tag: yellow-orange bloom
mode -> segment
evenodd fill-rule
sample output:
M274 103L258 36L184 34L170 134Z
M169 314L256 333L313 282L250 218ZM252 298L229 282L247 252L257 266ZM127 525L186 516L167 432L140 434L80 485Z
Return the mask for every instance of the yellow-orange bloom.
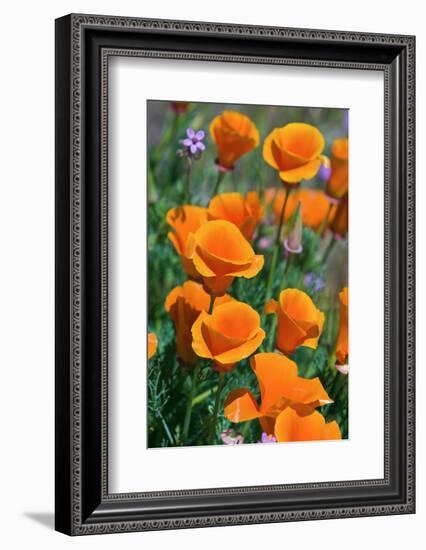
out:
M339 363L343 364L347 362L348 352L348 289L346 286L339 294L340 303L339 316L339 322L337 339L336 352L336 357Z
M256 311L247 304L233 300L213 308L212 314L202 312L193 325L192 330L193 341L192 346L196 354L201 357L211 359L215 370L222 371L227 371L234 367L237 362L253 354L261 344L266 334L260 326L260 317Z
M210 128L211 135L217 146L217 165L220 170L225 171L229 171L233 169L236 162L242 156L258 146L259 142L259 133L254 123L248 116L238 112L230 111L225 111L220 115L215 117L211 123Z
M240 230L247 240L251 240L257 225L263 215L263 208L260 202L258 193L254 191L250 191L245 197L241 194L237 192L222 193L214 197L210 202L208 209L208 217L212 220L226 220L235 224Z
M300 188L290 194L287 202L284 221L287 221L293 214L299 202L301 203L302 222L305 227L309 227L315 231L319 228L329 212L330 204L325 193L320 190L305 188ZM273 206L276 222L278 223L281 214L284 201L287 191L281 188L276 194ZM336 209L336 206L332 206L332 209L329 215L332 216ZM268 192L268 198L271 198L271 192Z
M348 138L341 138L335 140L332 147L331 171L331 175L327 183L327 194L334 199L340 199L348 193L348 161L349 155Z
M185 205L171 209L167 212L166 219L167 223L173 228L174 232L169 232L168 237L181 259L182 264L189 277L196 279L200 277L195 269L192 261L189 257L187 244L189 235L194 232L203 224L207 222L207 209L196 206L189 205Z
M274 434L278 442L316 441L319 440L341 440L341 435L340 428L335 420L328 423L325 422L325 418L317 410L312 410L307 413L305 409L297 407L288 407L278 415L275 423Z
M282 181L288 184L297 184L304 180L313 178L317 173L323 160L322 153L325 145L325 141L321 132L313 126L305 123L290 123L281 128L276 128L265 138L263 149L263 156L265 161L273 168L277 170Z
M237 227L231 222L224 220L212 220L202 225L195 233L190 235L188 241L188 255L192 262L196 271L203 279L205 286L212 294L219 295L223 294L232 283L234 277L252 278L262 269L264 261L263 255L255 255L251 246Z
M204 290L202 285L193 281L187 281L181 286L175 287L168 295L165 302L166 309L175 325L176 335L176 346L177 354L181 361L186 365L195 365L197 361L197 357L192 348L192 338L191 329L193 324L202 311L209 310L211 297Z
M148 333L147 345L147 349L148 359L151 359L155 354L157 350L158 344L158 342L157 337L155 333Z
M193 281L187 281L181 286L175 287L168 295L165 302L165 307L175 325L176 335L176 344L177 354L183 364L188 366L196 364L198 359L192 347L192 335L191 330L194 323L202 311L208 311L210 307L211 299L210 295L204 290L202 285ZM223 303L233 300L228 294L215 300L215 307Z
M279 303L272 299L265 306L265 311L267 314L276 313L278 317L278 329L276 341L276 347L284 354L292 354L299 346L303 345L316 349L324 322L324 315L315 305L309 296L301 290L289 288L280 292Z
M285 427L285 416L282 417L282 425L277 429L276 422L283 412L289 409L296 411L301 415L310 416L314 413L315 408L332 402L318 378L308 379L298 376L297 365L285 356L275 353L258 353L250 359L250 364L257 378L260 389L261 404L259 406L253 394L247 388L239 388L231 391L227 397L224 406L224 413L227 419L235 423L247 421L258 418L264 431L270 434L275 434L279 442L299 439L285 439L286 435L297 438L297 431L292 432ZM312 439L312 432L305 430L308 439ZM298 433L304 432L302 426ZM293 416L291 411L286 415Z
M345 195L341 200L338 205L334 215L331 220L330 224L330 228L336 236L344 237L348 231L348 195Z

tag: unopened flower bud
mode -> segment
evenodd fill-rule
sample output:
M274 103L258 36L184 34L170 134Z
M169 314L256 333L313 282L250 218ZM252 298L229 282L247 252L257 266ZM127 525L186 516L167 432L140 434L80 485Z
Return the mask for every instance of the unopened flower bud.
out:
M301 203L299 202L296 210L293 216L292 221L291 227L287 237L284 242L284 246L286 250L290 253L298 254L303 251L302 240L302 233L303 227L301 211Z

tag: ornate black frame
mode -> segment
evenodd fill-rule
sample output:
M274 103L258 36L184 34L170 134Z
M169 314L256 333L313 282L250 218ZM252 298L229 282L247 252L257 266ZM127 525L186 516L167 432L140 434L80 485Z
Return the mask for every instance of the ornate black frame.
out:
M73 535L362 516L415 513L414 406L414 309L415 37L409 36L352 33L337 31L295 29L71 14L56 20L56 530ZM112 55L121 55L254 63L294 64L305 66L376 70L384 72L385 84L385 379L385 474L383 479L373 480L149 493L108 494L107 477L107 180L107 130L108 113L107 82L108 58Z

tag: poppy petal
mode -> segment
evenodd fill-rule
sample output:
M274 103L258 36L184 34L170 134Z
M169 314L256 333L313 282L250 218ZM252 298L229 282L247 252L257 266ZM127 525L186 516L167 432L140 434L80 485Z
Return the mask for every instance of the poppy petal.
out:
M311 414L299 415L297 411L291 407L286 407L278 416L275 423L275 435L278 442L303 441L311 441L328 439L328 435L336 435L334 426L326 430L325 418L317 411L313 410Z
M202 312L194 323L191 330L192 336L193 338L192 347L195 353L200 357L212 359L213 357L209 347L209 342L206 342L205 338L206 332L205 327L205 323L209 321L209 316L206 312Z
M312 338L309 338L304 341L303 346L308 347L312 349L317 349L319 339L322 333L323 328L325 319L325 317L324 313L319 310L318 311L318 315L317 319L318 325L318 335Z
M250 364L257 378L259 384L261 396L261 410L264 415L271 415L278 405L282 405L286 390L290 386L297 380L297 365L285 356L274 353L259 353L250 358Z
M287 183L298 183L303 180L307 180L311 179L315 177L320 167L321 163L320 159L314 159L299 167L287 170L281 170L279 173L281 180Z
M274 137L274 132L276 131L272 131L265 139L263 147L263 157L266 162L273 168L279 170L279 167L272 153L272 144Z
M244 341L254 336L260 327L260 316L254 309L245 303L234 300L215 308L211 317L211 328L230 338L236 338Z
M264 309L265 314L269 314L276 313L278 310L278 304L275 299L271 299L265 304Z
M339 323L337 340L336 347L336 355L337 359L340 364L344 364L346 362L348 354L348 289L346 286L339 294L340 303L339 316Z
M230 275L241 276L249 279L254 277L260 272L264 265L264 255L255 255L252 259L251 264L247 267L242 268L239 272L230 273Z
M230 421L235 423L248 421L259 417L260 414L256 400L252 393L248 390L244 388L240 388L230 392L227 397L224 404L224 416Z
M147 346L148 350L147 351L148 359L151 359L155 354L157 350L158 344L158 342L157 337L155 333L148 333Z
M326 423L325 425L324 434L324 438L322 439L329 440L338 440L342 439L341 431L337 422L335 421L331 421L333 422Z
M311 379L301 377L297 377L293 382L291 386L289 385L285 390L285 396L290 400L297 403L308 405L313 408L334 402L327 393L318 377Z
M221 354L215 356L215 361L224 364L234 363L246 358L253 354L259 347L263 341L265 337L265 333L262 328L255 335L255 336L249 340L243 343L239 346Z

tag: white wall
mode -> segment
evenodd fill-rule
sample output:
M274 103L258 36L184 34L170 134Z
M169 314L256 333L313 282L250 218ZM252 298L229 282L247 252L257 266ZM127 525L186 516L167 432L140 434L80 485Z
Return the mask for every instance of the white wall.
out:
M279 547L309 549L318 546L342 545L346 550L358 548L365 541L368 547L379 545L389 550L402 548L417 538L424 539L425 505L425 401L423 397L426 379L423 358L425 354L425 258L424 251L425 215L425 108L423 100L426 94L426 35L422 5L418 0L386 1L299 0L295 2L249 2L245 0L158 0L146 4L124 0L87 0L83 3L57 0L49 2L7 2L2 9L1 51L0 126L1 153L0 170L0 241L1 245L0 324L1 377L0 382L0 541L3 548L10 549L30 547L56 550L73 545L80 548L135 548L139 547L212 548L242 545L248 549L271 543ZM418 369L418 512L416 516L372 518L168 532L70 539L52 531L53 517L53 283L54 251L53 228L54 60L54 18L70 12L81 12L110 14L363 31L417 34L418 160L417 178L418 232Z

